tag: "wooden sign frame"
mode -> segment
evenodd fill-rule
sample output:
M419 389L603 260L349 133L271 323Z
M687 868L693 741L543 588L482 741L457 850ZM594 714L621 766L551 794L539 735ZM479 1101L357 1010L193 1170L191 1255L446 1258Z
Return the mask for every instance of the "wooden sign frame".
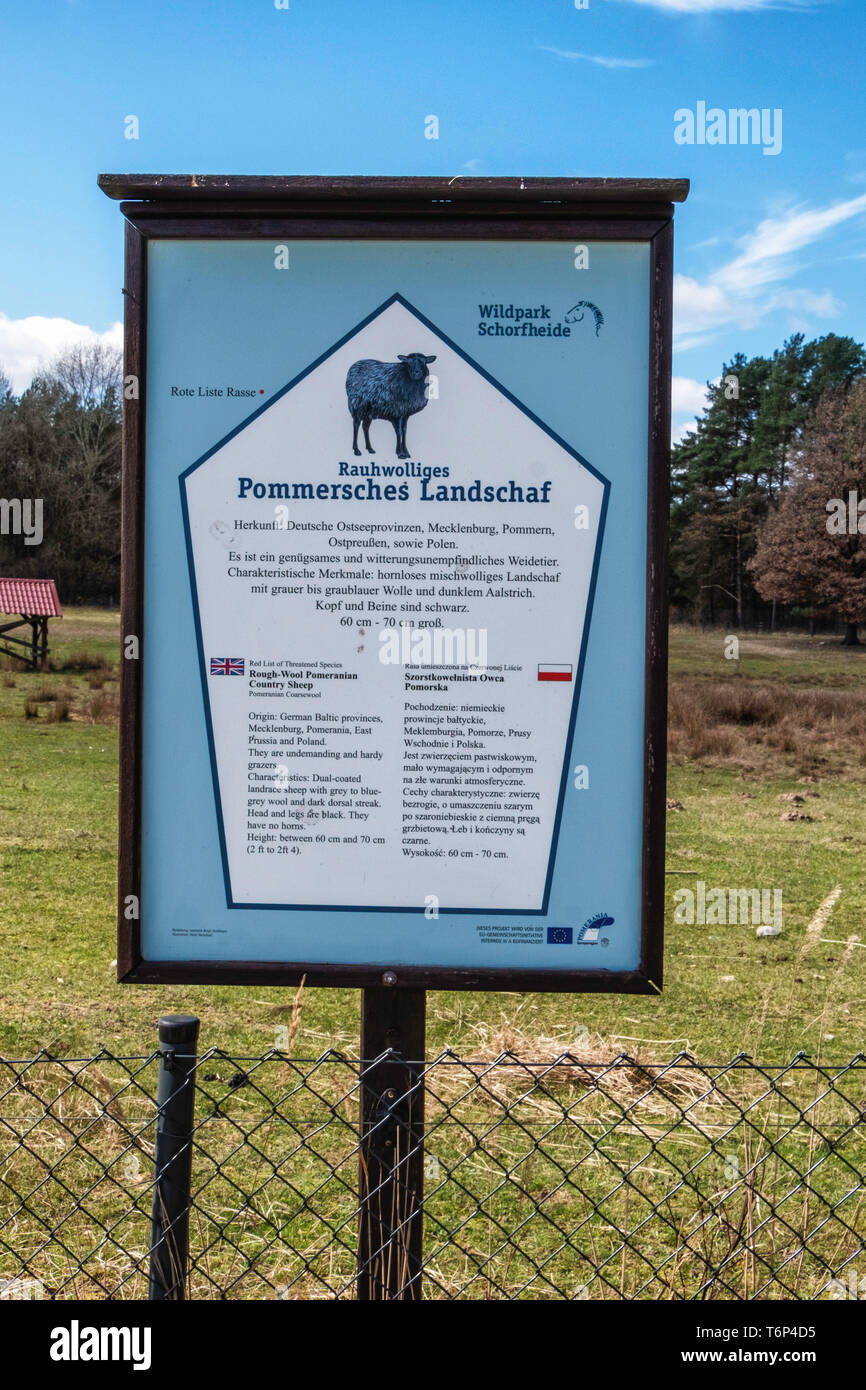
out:
M124 401L121 618L123 638L137 637L144 660L147 639L143 601L147 297L147 245L154 239L314 239L638 241L648 243L650 260L650 318L648 416L648 476L641 948L639 968L630 971L396 967L269 961L155 961L142 958L140 918L142 811L142 659L121 659L120 816L118 898L118 979L130 982L157 983L294 985L371 987L656 993L661 987L664 896L667 629L673 205L688 196L686 180L339 178L285 177L101 175L98 186L119 203L126 222L124 377L136 379L139 392Z

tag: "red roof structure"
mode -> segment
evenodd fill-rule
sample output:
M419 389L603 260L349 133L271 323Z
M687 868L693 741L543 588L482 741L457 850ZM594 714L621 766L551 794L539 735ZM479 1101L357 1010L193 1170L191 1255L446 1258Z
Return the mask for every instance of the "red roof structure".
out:
M0 613L19 614L27 616L62 617L62 611L54 581L50 579L26 579L0 578Z

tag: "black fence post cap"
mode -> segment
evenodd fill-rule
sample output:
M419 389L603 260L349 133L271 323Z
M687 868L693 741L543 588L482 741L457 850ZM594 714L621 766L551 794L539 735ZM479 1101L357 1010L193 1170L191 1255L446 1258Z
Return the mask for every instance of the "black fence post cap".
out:
M199 1017L188 1014L173 1014L160 1017L158 1026L160 1043L174 1044L183 1043L194 1043L197 1039L200 1023Z

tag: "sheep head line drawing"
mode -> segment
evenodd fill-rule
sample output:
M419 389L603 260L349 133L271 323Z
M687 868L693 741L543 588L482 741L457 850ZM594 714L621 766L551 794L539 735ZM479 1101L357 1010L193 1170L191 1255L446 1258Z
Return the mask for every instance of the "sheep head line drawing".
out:
M368 430L372 420L389 420L394 428L397 442L396 457L407 460L410 456L406 443L406 426L408 417L423 410L427 404L428 365L436 360L436 356L416 352L404 355L399 353L397 362L383 362L372 359L359 360L350 366L346 379L347 405L353 421L353 452L357 457L362 453L358 445L358 428L362 426L367 453L375 453Z
M604 317L600 309L589 301L579 301L565 316L564 323L569 324L582 321L584 316L584 310L589 309L594 317L596 337L597 337L604 322Z

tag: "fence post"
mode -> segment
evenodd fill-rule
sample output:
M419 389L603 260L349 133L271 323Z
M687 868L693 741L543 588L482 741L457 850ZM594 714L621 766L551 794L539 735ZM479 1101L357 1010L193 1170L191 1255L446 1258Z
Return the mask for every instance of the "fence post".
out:
M195 1094L194 1078L199 1019L191 1014L164 1015L159 1021L159 1069L155 1153L155 1173L148 1300L181 1300L185 1299L188 1253L188 1233Z
M421 1299L424 1141L425 990L395 988L395 983L362 990L361 1023L362 1092L361 1101L361 1146L359 1158L359 1235L357 1297L362 1301L416 1300Z

